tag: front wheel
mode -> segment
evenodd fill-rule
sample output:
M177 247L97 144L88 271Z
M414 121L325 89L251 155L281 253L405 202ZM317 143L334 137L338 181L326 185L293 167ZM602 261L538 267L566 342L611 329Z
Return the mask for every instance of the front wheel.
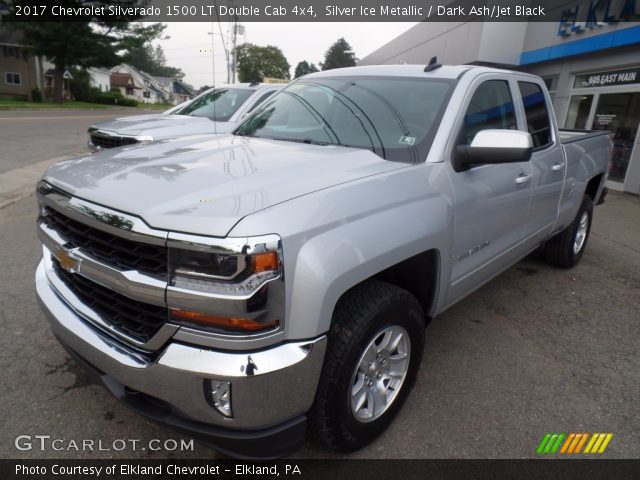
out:
M414 383L424 347L424 316L417 300L408 292L393 285L378 281L368 281L347 292L336 306L324 365L311 417L311 424L315 434L326 447L343 452L351 452L368 444L383 431L396 415Z
M549 240L545 246L545 258L548 263L563 268L570 268L576 265L584 253L590 231L593 215L593 203L590 197L585 195L582 201L579 211L571 224L564 230Z

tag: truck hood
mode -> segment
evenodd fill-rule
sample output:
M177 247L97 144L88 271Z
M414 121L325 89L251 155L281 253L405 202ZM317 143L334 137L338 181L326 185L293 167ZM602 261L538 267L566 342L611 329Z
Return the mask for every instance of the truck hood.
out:
M189 233L221 237L226 236L233 226L245 216L294 198L343 183L405 167L408 164L386 161L369 151L335 146L324 146L227 135L203 135L169 140L156 143L105 150L96 154L58 163L48 168L43 177L48 182L77 197L140 217L151 227ZM275 232L256 232L257 235Z
M202 117L182 115L144 115L140 116L123 117L105 121L95 124L90 127L115 133L121 135L151 135L155 141L185 135L215 133L228 133L234 124L227 122L215 122L207 117Z

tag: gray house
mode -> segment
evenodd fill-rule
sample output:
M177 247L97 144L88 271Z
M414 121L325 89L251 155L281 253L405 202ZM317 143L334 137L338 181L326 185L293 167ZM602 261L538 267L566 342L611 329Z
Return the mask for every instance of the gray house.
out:
M22 42L19 34L13 32L0 29L0 97L32 99L32 93L34 89L43 90L43 70L42 59L38 56L31 55L25 47Z

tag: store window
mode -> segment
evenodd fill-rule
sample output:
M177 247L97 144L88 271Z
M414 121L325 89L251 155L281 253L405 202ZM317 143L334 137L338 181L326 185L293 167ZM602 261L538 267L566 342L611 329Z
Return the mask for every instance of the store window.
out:
M543 80L546 86L548 91L552 102L554 102L559 78L556 76L554 77L549 77L543 78Z
M589 116L594 97L594 95L575 95L571 97L567 118L565 123L565 127L571 129L587 129Z
M609 179L623 182L629 164L640 121L640 93L612 93L610 94L600 94L595 112L592 128L596 130L607 130L613 133L614 150Z

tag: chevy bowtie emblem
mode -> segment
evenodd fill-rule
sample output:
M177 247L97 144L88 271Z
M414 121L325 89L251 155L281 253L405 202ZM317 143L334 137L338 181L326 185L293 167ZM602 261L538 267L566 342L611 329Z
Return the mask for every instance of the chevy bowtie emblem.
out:
M65 270L70 273L75 273L79 272L80 268L81 260L73 257L71 252L65 249L61 248L57 248L53 253L54 256L58 261L61 267Z

